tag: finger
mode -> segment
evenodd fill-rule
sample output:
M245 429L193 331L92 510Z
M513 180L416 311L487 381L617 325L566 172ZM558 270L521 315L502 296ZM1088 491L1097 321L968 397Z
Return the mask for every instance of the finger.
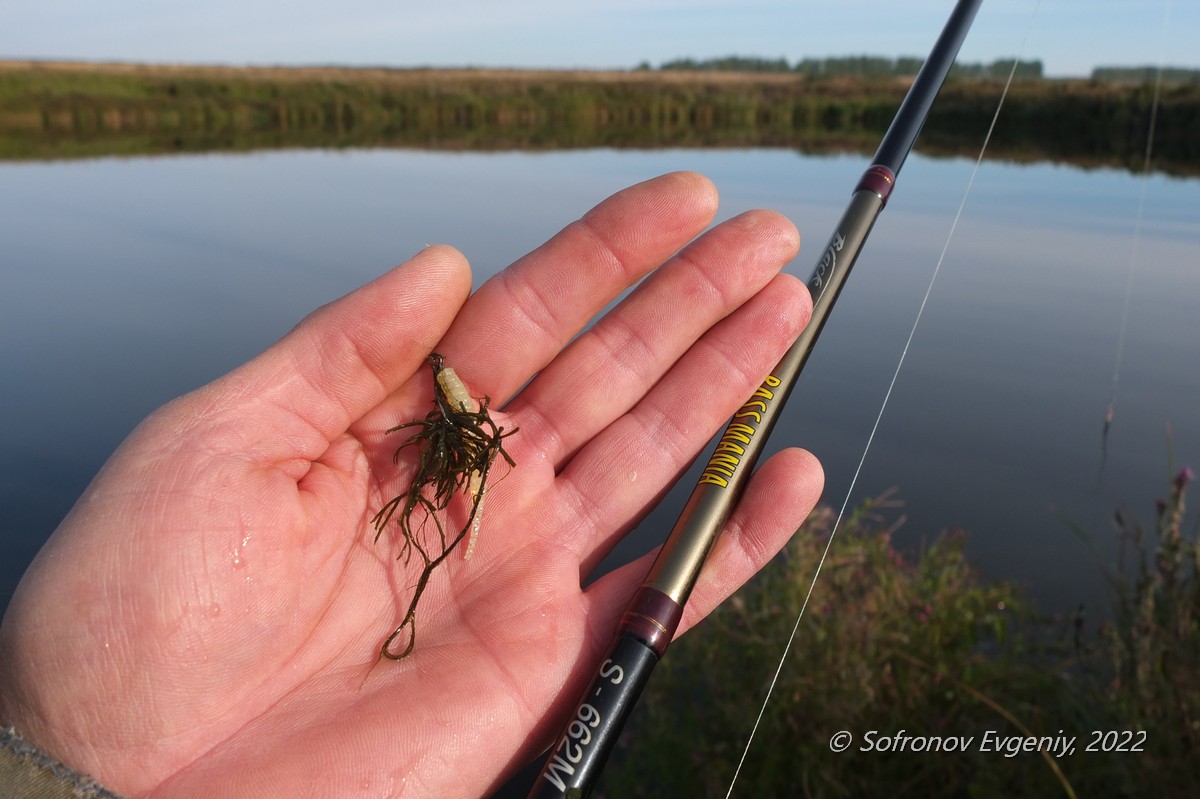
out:
M819 501L824 487L824 472L817 458L805 450L787 449L772 457L756 474L705 564L703 570L686 608L678 631L680 635L706 616L769 562L800 527Z
M195 413L216 423L229 422L238 426L238 437L245 450L268 460L297 459L296 470L302 473L347 428L411 376L448 327L470 291L470 271L463 256L451 247L431 246L374 281L315 311L263 354L189 398ZM248 403L254 406L252 429L249 415L241 412Z
M686 604L677 635L681 635L706 616L767 564L799 528L818 502L824 485L822 466L810 452L793 448L783 450L770 458L757 470L705 563L700 576ZM648 572L657 552L652 552L603 576L586 590L592 612L605 617L619 613ZM594 635L601 637L611 634L611 629L596 629Z
M713 184L698 174L685 172L665 175L628 188L605 200L543 245L482 285L469 301L438 348L476 394L489 394L498 406L552 359L573 336L620 293L680 249L710 223L718 203Z
M643 282L628 298L594 325L538 375L505 410L517 417L526 435L539 440L551 461L557 465L636 403L704 332L760 291L797 252L800 238L791 222L774 212L757 211L743 214L707 232Z
M559 529L574 529L574 543L583 574L587 574L622 535L659 499L669 483L689 465L703 446L755 389L807 322L811 305L802 283L789 275L780 275L745 305L702 337L639 404L584 447L563 469L556 484L562 496L559 506L592 521L592 525L568 527L562 519Z

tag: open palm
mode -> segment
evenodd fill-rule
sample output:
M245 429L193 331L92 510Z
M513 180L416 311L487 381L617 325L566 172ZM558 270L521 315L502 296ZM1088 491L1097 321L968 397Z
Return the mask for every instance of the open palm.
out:
M432 246L372 283L312 314L272 348L243 367L157 411L135 430L99 474L26 573L0 629L0 717L58 758L128 796L477 796L488 792L547 745L650 560L637 560L581 589L581 583L764 376L807 320L808 294L797 280L776 274L799 244L791 223L768 211L743 214L691 241L713 219L716 192L701 176L674 173L618 193L470 295L470 270L456 250ZM433 384L424 358L436 348L476 395L491 395L496 422L521 431L504 442L517 467L497 463L477 550L469 561L455 553L435 572L418 608L415 651L402 662L377 661L378 646L399 622L419 569L395 560L401 546L389 530L374 544L370 518L411 476L411 458L391 463L400 437L383 431L429 411ZM680 629L695 622L759 568L799 524L820 495L821 469L807 453L787 449L762 466L703 575ZM585 333L576 337L598 311L653 269L639 287ZM466 498L450 507L451 525L465 520Z

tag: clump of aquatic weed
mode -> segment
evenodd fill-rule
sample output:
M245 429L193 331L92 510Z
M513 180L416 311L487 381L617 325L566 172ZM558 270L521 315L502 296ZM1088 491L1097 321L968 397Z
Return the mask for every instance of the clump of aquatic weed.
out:
M408 565L415 554L422 568L402 620L380 647L380 658L399 660L408 656L415 647L417 606L432 573L471 531L466 557L470 556L479 527L488 478L497 457L502 457L511 467L516 465L501 443L516 431L497 426L489 414L490 397L473 399L452 369L444 365L444 356L432 352L428 359L434 375L434 407L424 419L400 424L386 430L388 434L413 427L417 430L398 447L392 458L395 464L406 448L413 447L418 451L415 472L409 489L387 502L372 520L376 543L393 517L397 522L403 540L399 556ZM440 516L459 491L470 497L470 511L462 528L447 532ZM407 644L397 652L392 647L407 632Z

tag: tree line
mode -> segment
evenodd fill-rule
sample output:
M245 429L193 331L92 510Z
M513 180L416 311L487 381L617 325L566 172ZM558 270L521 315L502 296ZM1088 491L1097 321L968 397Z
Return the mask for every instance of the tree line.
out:
M655 69L663 71L725 71L779 73L793 73L809 77L854 77L881 78L914 76L922 66L924 60L920 56L892 58L868 55L801 59L793 64L784 58L766 58L731 55L709 59L678 58L664 62ZM950 77L971 78L1006 78L1013 66L1013 59L998 59L990 63L956 63ZM1022 60L1017 63L1016 77L1024 79L1037 79L1043 77L1043 66L1041 60ZM655 70L647 61L637 66L637 70Z
M698 59L686 57L673 59L654 67L647 62L640 63L636 69L643 71L722 71L768 73L792 73L809 77L842 77L879 78L916 76L924 61L916 56L892 58L865 55L819 58L805 58L792 63L785 58L770 58L730 55L716 58ZM1090 80L1105 83L1152 83L1160 77L1160 68L1155 66L1100 66L1093 69ZM1007 58L985 63L955 63L951 73L951 78L1006 78L1013 67L1013 59ZM1200 69L1180 67L1161 68L1161 80L1167 84L1191 83L1200 82ZM1015 78L1029 80L1044 78L1042 61L1035 59L1017 61Z
M1094 69L1092 75L1093 80L1103 82L1153 83L1159 76L1159 67L1152 66L1122 67L1107 66ZM1164 83L1172 84L1200 82L1200 69L1172 67L1166 67L1161 69L1161 78Z

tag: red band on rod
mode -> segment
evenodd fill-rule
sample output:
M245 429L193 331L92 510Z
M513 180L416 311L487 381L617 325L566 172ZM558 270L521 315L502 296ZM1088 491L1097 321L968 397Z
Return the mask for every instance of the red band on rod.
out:
M682 606L663 592L647 586L641 586L621 620L618 634L628 632L642 641L661 657L672 639L682 615Z
M865 189L870 190L877 194L885 205L895 183L895 174L889 169L881 165L873 165L866 170L855 188L855 192Z

